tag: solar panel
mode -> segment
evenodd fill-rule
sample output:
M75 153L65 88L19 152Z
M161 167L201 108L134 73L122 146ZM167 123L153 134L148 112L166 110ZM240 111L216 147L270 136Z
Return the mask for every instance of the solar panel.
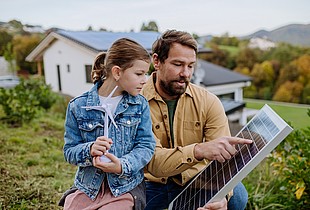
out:
M236 144L237 153L230 159L222 163L217 161L213 161L189 183L187 187L171 202L168 209L171 210L195 210L199 207L201 207L210 202L219 201L223 198L250 172L288 135L293 129L267 105L264 106L239 132L236 136L239 137L253 140L253 143L249 145Z

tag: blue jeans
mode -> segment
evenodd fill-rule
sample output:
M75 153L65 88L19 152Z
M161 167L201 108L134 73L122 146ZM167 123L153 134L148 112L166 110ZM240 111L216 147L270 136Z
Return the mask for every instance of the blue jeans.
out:
M162 210L168 208L169 204L184 188L185 187L180 186L173 182L174 181L169 180L166 184L157 183L153 182L146 182L146 198L147 204L145 210ZM247 203L248 197L247 191L246 190L243 184L240 181L234 189L234 193L232 197L230 199L228 203L228 209L231 210L241 210L245 209Z

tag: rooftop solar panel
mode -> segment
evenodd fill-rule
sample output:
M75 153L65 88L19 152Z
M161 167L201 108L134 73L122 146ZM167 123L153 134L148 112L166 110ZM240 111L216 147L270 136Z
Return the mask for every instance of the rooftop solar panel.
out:
M137 32L116 32L94 31L72 31L58 30L57 33L68 38L78 42L84 45L86 45L98 51L106 51L111 46L113 42L120 38L128 38L138 42L140 44L146 49L149 51L151 50L153 42L160 36L160 33L156 32L152 32L148 31L136 33Z

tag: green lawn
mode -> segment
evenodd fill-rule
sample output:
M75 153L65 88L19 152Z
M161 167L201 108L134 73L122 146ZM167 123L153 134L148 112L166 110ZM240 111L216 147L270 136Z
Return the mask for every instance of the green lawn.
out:
M305 128L310 125L310 119L307 115L309 108L310 110L310 105L303 105L284 103L269 101L247 99L246 99L245 98L246 106L247 108L256 109L260 109L264 104L268 104L275 112L287 122L290 123L293 128L297 129L301 128Z
M236 56L239 52L239 48L238 47L230 46L221 45L218 47L222 50L225 50L229 52L232 56Z

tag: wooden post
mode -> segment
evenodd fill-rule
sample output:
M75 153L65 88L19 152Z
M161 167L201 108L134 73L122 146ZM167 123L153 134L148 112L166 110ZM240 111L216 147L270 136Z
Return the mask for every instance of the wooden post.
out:
M42 76L42 65L40 61L37 62L37 67L38 75L41 76Z

